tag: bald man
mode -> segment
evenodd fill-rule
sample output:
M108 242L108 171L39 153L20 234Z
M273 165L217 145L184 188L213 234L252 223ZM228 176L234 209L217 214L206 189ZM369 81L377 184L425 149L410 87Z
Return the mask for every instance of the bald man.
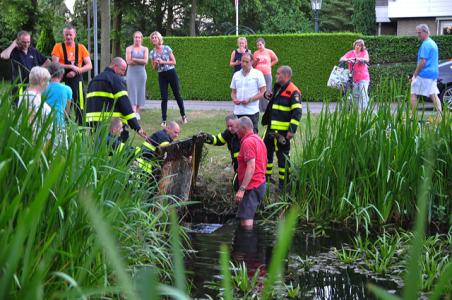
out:
M120 118L124 124L125 122L142 137L146 139L146 134L139 124L131 105L125 84L121 77L125 75L127 64L123 58L115 57L107 68L93 79L89 84L88 89L86 111L86 121L90 127L96 127L98 123L116 117ZM123 141L124 143L128 136L126 129L123 132Z

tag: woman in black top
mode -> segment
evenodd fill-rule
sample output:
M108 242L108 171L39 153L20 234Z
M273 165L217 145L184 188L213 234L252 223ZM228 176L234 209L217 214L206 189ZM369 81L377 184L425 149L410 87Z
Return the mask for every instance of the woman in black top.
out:
M241 70L241 58L243 53L247 53L247 52L251 54L251 49L250 51L247 47L247 39L244 37L239 37L237 41L238 48L234 50L231 54L230 62L230 66L234 68L234 73Z

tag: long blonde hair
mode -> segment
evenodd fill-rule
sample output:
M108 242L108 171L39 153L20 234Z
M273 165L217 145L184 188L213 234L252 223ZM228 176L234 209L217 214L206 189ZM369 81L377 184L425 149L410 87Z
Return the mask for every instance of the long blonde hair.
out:
M159 39L159 45L163 45L163 36L157 31L155 31L150 34L151 43L152 41L152 37L155 36Z

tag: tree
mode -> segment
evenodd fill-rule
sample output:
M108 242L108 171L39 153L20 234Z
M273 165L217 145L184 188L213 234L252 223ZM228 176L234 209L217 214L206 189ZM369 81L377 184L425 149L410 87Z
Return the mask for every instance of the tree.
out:
M352 23L353 9L352 0L332 0L327 2L325 0L320 12L319 23L320 31L328 32L343 31L354 31L353 21Z
M356 32L360 32L366 35L374 35L376 32L376 19L375 4L375 0L353 0L353 4L354 10L352 20L353 20L354 28Z
M111 38L110 39L111 33L111 19L110 0L100 0L100 4L99 8L101 20L101 50L100 57L101 55L100 66L101 70L107 67L110 63L111 59L110 42Z

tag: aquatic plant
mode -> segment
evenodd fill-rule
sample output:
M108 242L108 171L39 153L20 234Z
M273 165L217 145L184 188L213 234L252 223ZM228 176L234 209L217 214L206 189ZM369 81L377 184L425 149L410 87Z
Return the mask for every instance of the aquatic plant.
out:
M423 174L422 166L426 159L426 153L430 149L435 153L435 159L432 163L432 182L428 199L428 222L451 224L452 220L447 212L452 211L452 148L451 114L445 110L441 121L418 122L428 118L423 114L410 119L410 112L407 104L409 99L401 99L395 108L388 103L378 103L378 111L375 103L361 113L355 108L349 111L338 106L333 112L324 108L317 121L313 120L309 110L306 116L306 126L300 130L303 138L296 143L294 151L291 156L292 164L292 191L289 196L278 200L279 206L285 206L284 202L299 204L303 218L309 221L327 220L345 222L353 226L356 231L364 230L368 233L374 224L384 224L394 222L405 225L414 220L417 212L416 195L418 180Z

